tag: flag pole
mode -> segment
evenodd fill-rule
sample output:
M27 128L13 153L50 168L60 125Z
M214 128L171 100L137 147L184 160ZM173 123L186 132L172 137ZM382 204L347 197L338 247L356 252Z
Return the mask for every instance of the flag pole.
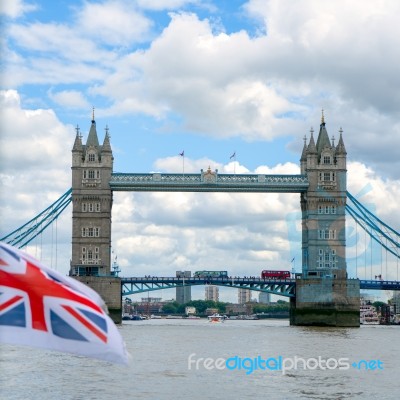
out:
M182 158L182 174L184 177L184 150L180 153L179 154Z
M236 167L236 151L234 151L234 152L230 157L231 160L233 157L234 161L234 176L236 173L235 169Z

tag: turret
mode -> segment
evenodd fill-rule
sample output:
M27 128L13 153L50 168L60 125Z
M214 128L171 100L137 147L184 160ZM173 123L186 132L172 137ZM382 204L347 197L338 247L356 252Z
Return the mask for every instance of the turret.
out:
M348 168L347 167L346 162L347 154L343 140L342 134L343 132L342 128L340 128L339 133L340 134L338 144L336 147L336 162L339 168L344 169Z
M76 129L76 135L72 151L72 167L80 165L82 161L83 155L82 136L81 138L80 131L78 124L75 129Z
M309 144L307 148L307 168L312 168L316 166L318 155L313 135L314 131L312 127L310 130L310 140Z

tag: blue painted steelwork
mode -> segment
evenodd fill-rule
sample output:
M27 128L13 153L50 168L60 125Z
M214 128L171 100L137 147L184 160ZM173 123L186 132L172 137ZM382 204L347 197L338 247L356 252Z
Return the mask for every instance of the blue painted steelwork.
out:
M235 277L217 278L191 278L169 277L134 277L130 278L121 278L122 290L122 296L126 296L150 291L187 286L195 286L208 284L241 289L247 289L279 295L287 297L295 297L295 280L291 279L283 280L269 280L258 278L239 278Z
M1 238L0 241L7 243L16 247L21 248L30 243L33 239L44 231L52 222L58 218L71 201L72 197L71 198L72 189L67 190L61 197L35 217L9 234Z
M295 297L295 292L296 282L294 279L280 280L266 280L259 278L205 278L188 278L166 277L132 277L130 278L121 278L122 290L122 296L126 296L145 292L187 286L196 286L209 284L233 288L246 289L270 293L287 297ZM400 290L400 281L364 280L360 280L360 289L379 290Z
M308 178L304 175L279 175L247 174L220 174L216 171L207 170L209 171L198 174L173 174L151 173L146 174L126 173L113 173L111 177L110 186L113 191L159 191L166 192L170 191L177 192L239 192L254 193L275 192L298 193L305 192L309 185Z
M394 281L372 280L360 280L360 289L381 290L395 290L400 291L400 281Z
M346 211L353 217L357 224L363 228L366 233L375 241L396 257L400 259L400 233L395 230L386 224L373 214L366 208L353 196L348 191L347 194L348 200L353 204L353 208L350 204L346 204Z

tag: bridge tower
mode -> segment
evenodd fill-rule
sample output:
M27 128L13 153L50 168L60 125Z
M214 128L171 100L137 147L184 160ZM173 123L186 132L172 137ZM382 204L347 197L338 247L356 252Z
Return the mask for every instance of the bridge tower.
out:
M342 279L346 278L346 248L345 225L346 185L346 161L347 153L344 145L341 128L338 144L334 146L334 138L329 139L323 113L316 145L314 140L312 128L309 144L304 143L303 153L300 160L301 166L301 173L307 175L309 183L308 191L301 194L302 226L302 270L303 278L329 277Z
M323 111L316 145L314 140L312 128L308 146L305 139L302 155L300 159L301 173L307 176L309 183L308 190L301 194L302 226L302 277L296 281L296 298L292 300L291 317L291 324L299 325L359 326L359 281L355 279L347 280L346 261L346 240L345 231L346 227L345 210L347 194L347 171L346 162L347 154L343 139L341 127L338 143L335 147L334 138L330 140L327 132Z
M78 127L72 151L72 253L70 268L70 275L91 287L101 295L105 301L113 318L117 322L121 319L121 286L119 278L113 277L111 270L111 223L112 193L109 183L113 169L113 157L108 130L107 126L103 145L99 143L93 111L91 124L86 144L82 144L82 137ZM116 318L113 317L113 310Z

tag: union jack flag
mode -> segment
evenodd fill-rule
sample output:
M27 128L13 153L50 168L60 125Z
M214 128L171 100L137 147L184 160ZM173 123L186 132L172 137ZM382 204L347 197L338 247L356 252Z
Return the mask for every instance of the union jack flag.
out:
M6 244L0 242L0 341L8 343L28 345L79 354L118 363L127 363L128 358L123 341L114 323L107 315L104 310L105 304L97 293L85 285L71 278L65 276L41 264L37 260Z

